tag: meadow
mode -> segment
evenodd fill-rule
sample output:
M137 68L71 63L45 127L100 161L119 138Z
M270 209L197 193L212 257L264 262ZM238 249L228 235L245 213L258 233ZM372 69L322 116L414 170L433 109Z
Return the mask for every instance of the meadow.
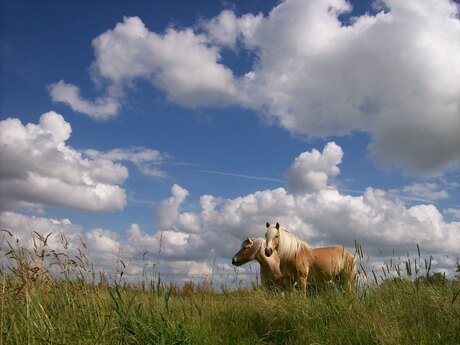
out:
M8 256L9 264L2 267L0 283L1 297L0 344L460 344L460 276L448 279L444 275L428 271L411 279L403 276L386 280L378 285L371 284L360 287L357 293L351 294L341 291L332 284L326 291L310 290L306 297L293 292L282 295L279 291L268 291L256 286L229 290L222 286L218 291L207 283L199 284L188 282L182 285L162 283L152 278L149 284L134 285L120 282L109 283L103 279L87 279L93 265L82 257L72 258L53 251L47 251L46 246L36 245L33 251L9 243L4 255Z

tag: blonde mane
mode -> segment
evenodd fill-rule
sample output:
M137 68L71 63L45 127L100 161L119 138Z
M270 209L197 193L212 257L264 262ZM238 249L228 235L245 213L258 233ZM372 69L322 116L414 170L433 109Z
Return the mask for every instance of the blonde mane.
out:
M278 229L280 238L279 239L278 252L281 262L289 259L296 255L299 251L304 250L311 252L312 249L308 243L300 239L286 228L282 227Z
M258 251L262 245L265 242L265 238L249 238L254 242L253 247L256 247Z
M265 241L265 239L263 238L247 238L253 242L253 244L251 247L251 253L257 253L260 249L262 245ZM248 240L244 240L242 243L241 247L243 247L245 242Z

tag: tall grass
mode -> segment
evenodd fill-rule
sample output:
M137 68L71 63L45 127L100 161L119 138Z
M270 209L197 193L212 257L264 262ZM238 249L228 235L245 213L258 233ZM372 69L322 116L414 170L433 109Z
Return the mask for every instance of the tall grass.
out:
M216 291L207 284L186 283L182 286L153 282L134 286L115 281L110 284L97 276L81 250L77 255L80 259L49 251L44 236L37 236L34 249L26 250L17 244L9 245L7 254L11 263L1 271L0 289L1 293L0 344L460 344L460 280L446 278L436 274L428 274L412 280L399 278L387 280L382 284L363 287L355 294L347 294L334 287L320 292L311 292L307 297L296 294L282 294L257 288Z

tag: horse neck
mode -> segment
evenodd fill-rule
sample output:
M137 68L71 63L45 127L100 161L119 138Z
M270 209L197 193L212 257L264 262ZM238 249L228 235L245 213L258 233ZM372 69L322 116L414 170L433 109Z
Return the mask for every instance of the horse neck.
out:
M311 248L306 242L301 240L296 236L284 228L279 229L280 236L279 238L278 253L281 261L286 261L292 258L295 254L301 250L306 250L309 255L311 255Z
M265 254L265 250L266 246L265 243L265 239L260 238L260 246L256 258L260 265L262 270L270 273L273 277L278 278L281 276L280 266L280 262L279 258L278 253L274 252L269 258Z

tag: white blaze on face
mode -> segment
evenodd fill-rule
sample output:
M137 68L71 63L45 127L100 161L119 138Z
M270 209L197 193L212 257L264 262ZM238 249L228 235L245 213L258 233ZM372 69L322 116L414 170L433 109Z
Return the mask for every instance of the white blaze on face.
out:
M274 244L273 243L273 239L275 239L277 237L278 231L276 228L268 228L265 235L266 239L266 246L265 253L267 257L271 256L272 253L275 248Z

